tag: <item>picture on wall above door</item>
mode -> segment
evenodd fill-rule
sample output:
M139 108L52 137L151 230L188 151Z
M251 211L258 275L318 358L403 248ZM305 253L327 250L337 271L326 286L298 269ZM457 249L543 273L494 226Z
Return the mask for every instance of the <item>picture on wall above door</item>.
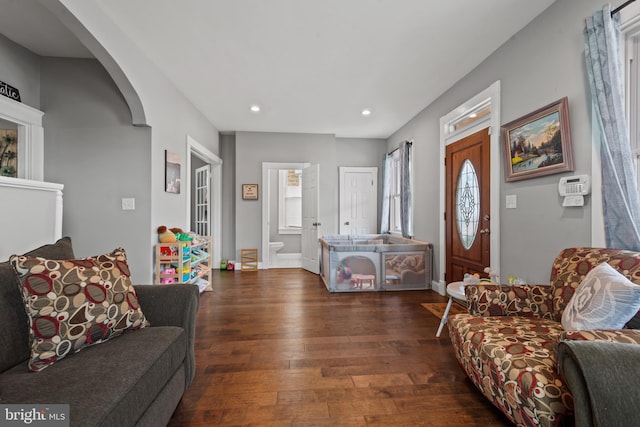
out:
M165 192L171 193L180 194L181 172L181 163L179 155L165 150Z
M505 178L507 182L532 178L574 170L568 107L568 101L566 97L502 126L503 151L505 174Z

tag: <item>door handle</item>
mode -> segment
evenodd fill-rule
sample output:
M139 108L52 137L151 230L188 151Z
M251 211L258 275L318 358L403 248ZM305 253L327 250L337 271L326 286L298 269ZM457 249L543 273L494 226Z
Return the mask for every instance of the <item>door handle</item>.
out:
M314 226L321 226L321 223L319 222L315 222L311 224Z
M480 234L490 234L490 231L487 227L486 229L482 229L480 230Z
M350 223L351 222L347 221L343 224L346 225L350 225Z
M485 221L489 221L490 219L490 218L489 214L485 214L483 218Z

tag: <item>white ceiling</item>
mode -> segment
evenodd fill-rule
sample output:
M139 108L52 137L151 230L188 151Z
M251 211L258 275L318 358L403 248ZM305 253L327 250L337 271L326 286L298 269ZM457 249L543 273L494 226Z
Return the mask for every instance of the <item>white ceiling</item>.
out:
M496 49L551 4L555 0L442 0L437 2L425 0L91 0L99 3L102 8L220 131L255 131L328 133L343 137L388 137L480 63ZM5 35L22 32L32 46L14 39L39 54L52 56L86 56L78 42L60 35L59 27L55 37L46 36L46 23L20 13L18 21L8 26L5 2L16 10L37 0L1 0L0 28ZM59 38L65 48L58 54L52 44ZM252 104L261 105L261 113L252 113L249 109ZM360 114L365 107L374 112L366 118Z

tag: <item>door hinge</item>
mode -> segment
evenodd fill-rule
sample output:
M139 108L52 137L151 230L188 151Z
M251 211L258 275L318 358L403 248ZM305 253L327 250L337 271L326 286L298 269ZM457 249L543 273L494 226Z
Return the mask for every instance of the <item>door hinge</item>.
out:
M446 212L443 213L444 221L446 221Z
M492 135L492 128L491 125L488 129L488 135Z

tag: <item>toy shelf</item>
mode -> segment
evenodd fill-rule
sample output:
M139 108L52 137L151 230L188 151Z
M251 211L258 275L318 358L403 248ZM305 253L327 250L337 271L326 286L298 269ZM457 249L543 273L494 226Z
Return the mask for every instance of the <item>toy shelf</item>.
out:
M161 284L175 283L198 284L201 290L211 290L211 266L210 262L211 244L211 239L207 236L197 236L193 241L180 241L169 243L159 243L155 245L155 282Z

